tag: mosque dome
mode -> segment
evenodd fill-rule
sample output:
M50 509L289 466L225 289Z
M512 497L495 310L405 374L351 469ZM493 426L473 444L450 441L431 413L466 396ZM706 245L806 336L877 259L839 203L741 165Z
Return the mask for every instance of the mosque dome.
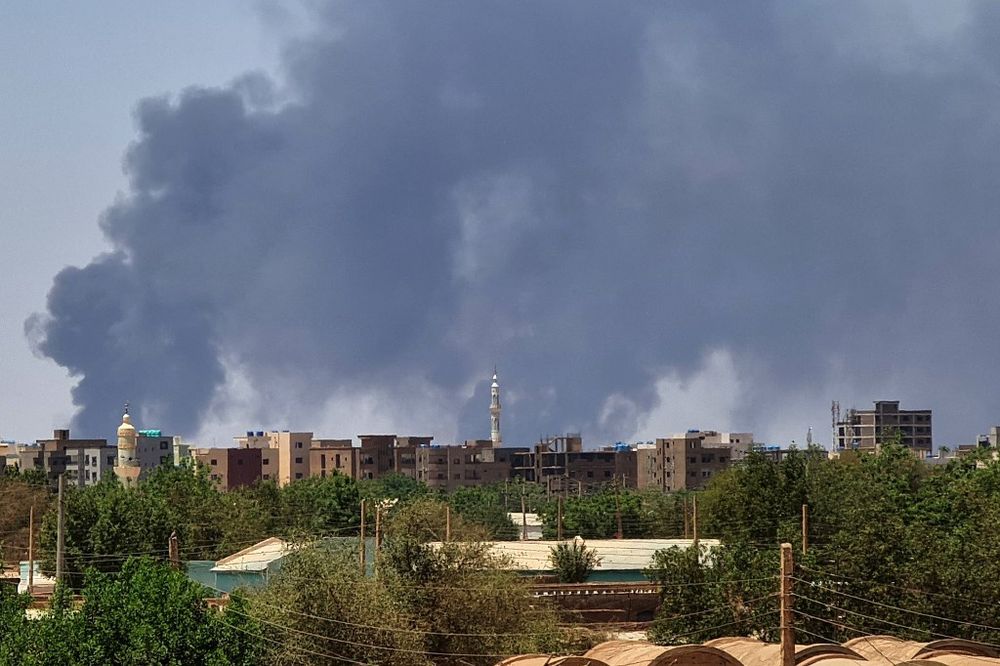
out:
M122 422L117 431L118 437L127 436L134 436L136 432L135 428L131 423L131 416L126 412L122 418Z

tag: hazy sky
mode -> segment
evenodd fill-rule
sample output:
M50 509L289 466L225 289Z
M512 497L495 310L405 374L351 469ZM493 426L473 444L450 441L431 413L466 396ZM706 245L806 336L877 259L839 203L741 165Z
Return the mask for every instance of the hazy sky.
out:
M31 440L71 421L81 435L111 436L124 399L135 404L140 424L219 444L246 428L307 428L335 438L367 431L433 434L441 441L488 436L488 374L496 362L505 391L504 438L511 445L567 430L581 430L589 444L657 436L694 427L755 431L763 441L803 441L809 425L828 442L830 399L864 408L876 399L901 399L904 407L934 408L937 443L965 443L1000 419L997 277L1000 152L1000 5L974 2L387 2L288 3L102 3L99 8L18 9L0 25L0 146L0 239L9 268L2 291L0 435Z

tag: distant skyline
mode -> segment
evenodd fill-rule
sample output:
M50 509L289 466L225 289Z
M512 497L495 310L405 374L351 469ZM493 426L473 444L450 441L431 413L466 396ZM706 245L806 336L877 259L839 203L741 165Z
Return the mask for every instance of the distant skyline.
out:
M1000 246L1000 45L1000 6L986 2L771 2L725 6L699 2L306 2L131 3L115 0L94 8L68 3L11 7L0 27L0 93L7 102L0 111L0 246L6 248L0 370L9 387L0 403L0 437L29 441L72 423L76 435L111 437L126 399L134 405L137 422L211 445L251 428L307 428L332 437L375 431L436 435L442 442L489 437L489 380L496 362L504 392L503 439L510 446L567 431L581 431L588 444L648 439L692 428L752 431L765 442L829 442L830 400L865 409L879 399L900 400L904 408L933 409L937 444L967 443L1000 420L1000 397L993 388L999 357L1000 291L994 266Z

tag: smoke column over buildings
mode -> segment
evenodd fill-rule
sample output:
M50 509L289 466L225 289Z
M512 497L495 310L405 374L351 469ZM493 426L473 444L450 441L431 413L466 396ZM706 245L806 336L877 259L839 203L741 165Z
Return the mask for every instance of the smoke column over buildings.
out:
M854 392L860 402L895 395L939 411L937 436L971 437L973 424L989 425L1000 408L990 368L999 368L997 258L1000 247L998 5L990 3L814 3L504 2L336 2L317 10L315 33L288 45L281 82L252 74L230 85L141 101L136 110L138 136L124 158L130 186L99 221L114 250L81 268L67 268L56 277L45 310L25 324L35 348L79 378L74 394L80 435L106 433L127 398L164 429L194 434L228 410L252 424L307 426L338 400L380 395L399 420L426 409L461 437L487 437L489 372L497 362L505 392L504 442L513 445L559 430L581 430L591 438L622 438L639 431L663 398L658 388L664 377L690 378L714 352L730 358L742 383L732 425L768 430L772 415L806 394L823 410L830 385Z

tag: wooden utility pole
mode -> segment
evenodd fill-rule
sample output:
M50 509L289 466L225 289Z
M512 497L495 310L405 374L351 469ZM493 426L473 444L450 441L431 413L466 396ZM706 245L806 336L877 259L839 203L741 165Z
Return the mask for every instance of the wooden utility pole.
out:
M64 498L64 475L60 474L58 478L57 534L56 571L56 579L57 583L61 583L62 579L64 559L65 533Z
M795 666L795 643L792 610L792 589L793 557L791 544L783 543L781 547L780 607L780 642L781 666Z
M175 531L172 531L168 541L168 556L171 567L178 570L181 568L181 564L179 552L179 545L178 538Z
M366 500L362 498L360 509L359 549L359 564L362 576L366 575L366 535L365 531L366 507Z
M616 520L617 528L616 539L623 539L622 514L621 516L620 501L619 488L616 476L615 481L615 502Z
M696 550L698 547L699 541L698 518L697 496L692 497L692 526L693 540L692 545Z
M688 507L687 498L685 495L682 499L683 530L684 539L688 539L690 535L689 532Z
M561 496L557 501L557 540L562 542L563 538L563 499Z
M577 480L578 486L578 498L582 499L583 495L582 488L583 488L582 483L582 481Z
M34 506L32 505L29 509L29 531L28 554L28 590L29 597L32 593L33 589L34 559Z
M451 542L451 512L450 505L446 505L445 510L446 514L445 537L446 542Z
M803 504L801 508L801 521L802 543L801 547L803 556L807 554L808 548L809 523L808 504Z
M522 523L521 540L526 541L528 537L527 536L526 508L525 496L522 492L521 499L522 519Z

